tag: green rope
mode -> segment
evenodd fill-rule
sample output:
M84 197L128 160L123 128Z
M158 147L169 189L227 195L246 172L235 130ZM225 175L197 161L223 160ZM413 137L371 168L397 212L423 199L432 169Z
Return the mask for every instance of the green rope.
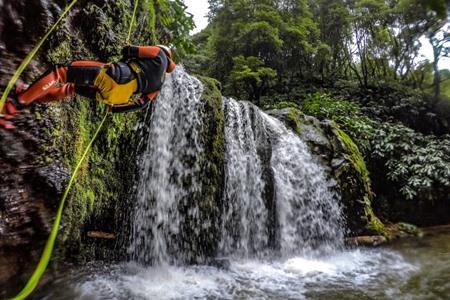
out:
M65 202L68 196L76 176L91 147L93 143L97 137L108 115L108 112L106 112L103 118L94 135L88 144L81 158L75 168L70 179L63 196L58 209L51 231L50 235L46 243L45 247L38 264L35 270L25 286L19 294L11 300L20 300L24 299L29 296L38 284L40 279L44 273L50 260L51 256L53 250L59 227Z
M32 50L25 58L20 65L9 82L0 100L0 114L3 109L4 104L11 90L18 79L26 67L31 61L45 41L56 28L61 21L62 21L65 16L75 4L79 0L73 0L66 8L59 18L54 24L47 32L38 43Z
M139 1L140 0L135 0L134 4L134 8L132 18L130 24L126 41L126 44L130 44L130 39L132 31L134 20L135 22L136 13Z

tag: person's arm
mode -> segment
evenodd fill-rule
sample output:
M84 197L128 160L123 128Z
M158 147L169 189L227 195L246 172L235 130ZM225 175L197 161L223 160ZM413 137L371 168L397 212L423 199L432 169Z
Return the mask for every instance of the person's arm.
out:
M122 53L124 57L128 59L131 58L153 58L157 57L160 51L162 51L160 47L154 46L127 46L123 48ZM167 72L170 73L174 70L176 65L175 63L171 58L167 57L169 62L169 64L167 68Z
M125 58L154 58L158 56L158 55L161 50L162 49L156 46L127 46L123 48L122 53Z
M174 61L171 61L173 60L169 58L168 61L169 59L169 64L167 68L167 73L170 73L175 69L176 65Z

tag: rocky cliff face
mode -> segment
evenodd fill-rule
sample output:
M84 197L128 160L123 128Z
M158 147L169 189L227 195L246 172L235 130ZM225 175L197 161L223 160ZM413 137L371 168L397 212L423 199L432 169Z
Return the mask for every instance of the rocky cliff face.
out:
M32 106L14 122L18 129L11 131L0 130L0 165L3 173L0 179L0 297L11 295L23 284L36 264L51 227L55 212L71 171L75 166L98 125L103 112L100 104L78 96L71 99L46 105L37 104ZM57 243L54 262L67 257L80 261L98 258L116 259L125 255L125 251L113 251L115 247L125 240L119 233L126 229L127 200L132 192L137 141L139 137L134 128L142 114L131 114L109 118L81 169L67 203ZM105 61L117 59L126 37L132 8L129 1L79 1L55 32L46 42L18 81L29 83L47 69L51 63L65 63L78 59L97 59ZM3 89L22 60L60 15L68 1L33 0L29 1L0 1L0 91ZM156 37L153 1L145 1L138 13L140 36L132 42L152 45ZM109 240L88 237L88 231L103 231L114 234L115 239Z

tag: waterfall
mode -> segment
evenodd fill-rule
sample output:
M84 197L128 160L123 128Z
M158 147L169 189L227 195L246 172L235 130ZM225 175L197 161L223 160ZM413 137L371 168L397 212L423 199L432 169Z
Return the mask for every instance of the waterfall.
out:
M264 114L265 124L272 137L272 154L271 165L274 172L275 186L275 195L277 203L277 213L279 225L279 245L283 254L298 254L309 255L317 252L328 253L341 247L344 236L342 213L338 196L330 189L331 183L326 177L324 169L311 154L306 144L292 130L288 130L284 124L279 120Z
M424 249L430 253L431 260L419 268L415 255L424 256L423 252L411 253L412 246L406 249L403 255L388 248L339 251L343 238L343 218L338 196L333 191L334 184L319 162L299 136L277 119L268 115L249 102L238 102L232 99L223 99L224 127L224 166L221 158L216 166L224 176L222 186L207 176L210 165L205 156L210 146L204 133L214 132L210 137L222 136L210 125L222 123L222 115L215 114L214 122L208 119L211 102L202 98L203 87L200 82L177 67L174 73L168 77L160 96L140 126L143 133L142 153L138 161L140 169L132 225L133 230L129 250L132 262L109 265L96 261L75 271L65 270L42 295L35 295L36 299L300 299L421 298L430 294L428 281L424 282L423 293L409 293L411 282L416 283L418 274L427 279L431 270L442 261L433 249ZM448 273L448 265L444 264L441 272L432 278L441 290L443 280L436 280ZM431 242L443 246L437 250L444 253L448 244L436 240ZM214 189L213 197L203 192ZM216 255L216 259L201 260Z
M257 152L258 142L257 129L261 132L265 130L260 116L250 104L245 102L237 102L231 99L225 101L226 126L225 124L226 158L224 209L222 219L222 237L220 247L221 253L225 255L238 252L242 256L247 256L266 249L268 242L268 210L265 206L263 196L265 184L263 180L263 168L261 160Z
M189 216L180 214L180 207L189 200L189 196L200 190L200 185L197 179L193 174L199 172L199 154L203 150L199 135L199 130L202 125L200 115L203 105L200 99L202 92L202 85L197 79L188 75L182 68L177 67L173 73L168 76L159 96L152 110L150 120L145 124L147 133L142 142L145 146L144 152L139 160L139 180L137 186L137 197L135 203L131 245L129 251L132 259L141 263L152 263L156 264L173 263L181 256L179 241L182 235L181 228L185 218L197 216L195 207L188 210Z
M201 99L203 88L199 80L185 73L182 68L178 68L167 79L149 118L142 124L145 134L142 142L144 149L139 161L140 170L133 219L132 234L129 252L132 260L146 264L176 264L195 260L199 247L217 247L218 255L232 255L240 257L258 257L278 251L283 255L316 253L336 249L343 239L341 210L338 197L330 189L330 183L318 161L310 154L307 145L280 121L264 113L251 103L225 99L223 109L225 116L225 159L223 195L222 201L216 201L222 216L216 220L201 220L200 202L194 201L194 196L202 193L202 158L205 149L202 140L205 104ZM214 225L218 230L217 242L212 232ZM206 235L198 234L206 231Z
M272 229L276 232L272 247L280 250L282 255L323 253L340 247L343 239L343 229L342 214L338 196L330 188L330 183L318 161L310 154L307 145L293 132L287 129L282 122L264 113L252 104L245 102L238 102L232 99L225 99L226 127L226 153L225 208L222 215L223 223L221 249L223 254L239 253L259 255L268 246L269 234ZM264 200L262 196L265 184L270 184L263 180L263 168L258 147L264 147L265 141L270 147L270 166L273 178L273 199ZM276 210L275 218L269 223L269 209Z

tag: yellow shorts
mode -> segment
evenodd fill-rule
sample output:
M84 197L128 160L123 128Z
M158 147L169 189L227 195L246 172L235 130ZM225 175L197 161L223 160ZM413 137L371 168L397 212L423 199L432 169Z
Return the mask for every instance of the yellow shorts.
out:
M98 92L96 94L96 99L109 105L114 105L127 104L133 94L137 89L138 85L136 79L134 79L129 82L125 84L119 84L106 73L106 69L104 67L99 73L96 78L94 82L94 86L98 88Z

